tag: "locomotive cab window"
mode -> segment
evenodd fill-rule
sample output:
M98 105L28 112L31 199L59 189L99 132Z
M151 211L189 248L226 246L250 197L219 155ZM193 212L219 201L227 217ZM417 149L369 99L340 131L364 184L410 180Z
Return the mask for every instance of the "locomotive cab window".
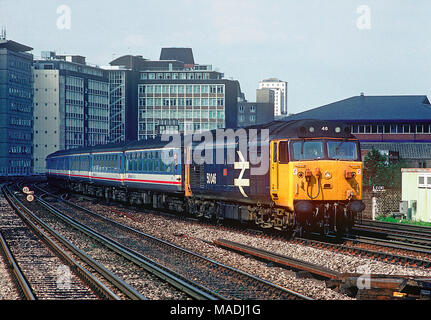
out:
M289 161L288 143L288 141L281 141L279 144L279 163L288 163Z
M349 160L357 160L358 158L358 151L357 144L356 142L343 140L344 141L328 141L327 144L328 152L328 156L330 159Z
M293 158L296 160L313 160L322 159L324 156L324 150L323 141L318 141L312 140L314 141L297 141L292 143L293 149Z

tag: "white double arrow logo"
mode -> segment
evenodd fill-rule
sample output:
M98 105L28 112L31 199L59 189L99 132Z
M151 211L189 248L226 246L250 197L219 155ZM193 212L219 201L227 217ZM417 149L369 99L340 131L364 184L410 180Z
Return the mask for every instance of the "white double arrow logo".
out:
M245 161L245 159L241 151L237 151L237 153L240 159L240 162L234 162L234 169L241 169L241 171L238 178L234 180L234 185L239 187L239 189L241 193L244 197L248 197L243 188L243 187L248 186L250 186L250 180L248 179L244 179L242 178L245 172L245 170L249 169L249 162Z

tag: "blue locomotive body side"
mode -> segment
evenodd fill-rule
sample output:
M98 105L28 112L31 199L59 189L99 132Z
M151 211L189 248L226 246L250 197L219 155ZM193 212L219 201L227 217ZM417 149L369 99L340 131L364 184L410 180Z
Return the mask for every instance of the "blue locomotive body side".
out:
M208 198L221 199L225 201L245 203L266 203L270 202L269 189L269 171L265 169L269 166L269 159L264 156L258 164L254 164L251 160L249 147L246 151L239 150L237 144L230 146L222 145L223 151L219 146L212 149L212 163L192 164L190 170L190 181L191 190L194 196L204 198ZM252 174L253 170L258 167L263 167L263 172L256 170L258 174ZM229 159L235 159L230 162Z

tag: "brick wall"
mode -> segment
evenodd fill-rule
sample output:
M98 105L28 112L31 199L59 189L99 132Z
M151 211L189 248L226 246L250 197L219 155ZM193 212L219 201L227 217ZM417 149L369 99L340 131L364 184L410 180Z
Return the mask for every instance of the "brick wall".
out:
M371 219L372 215L372 198L374 193L377 201L377 207L376 216L381 215L399 211L399 203L401 200L401 189L397 188L388 188L384 190L386 191L373 193L372 188L370 187L363 187L363 202L365 203L366 207L363 213L363 218Z

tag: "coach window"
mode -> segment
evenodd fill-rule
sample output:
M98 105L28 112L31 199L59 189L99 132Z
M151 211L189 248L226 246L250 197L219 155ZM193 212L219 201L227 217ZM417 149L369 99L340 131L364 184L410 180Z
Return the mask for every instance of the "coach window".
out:
M142 153L138 153L138 169L141 173L143 169L143 164Z
M132 169L132 167L131 154L128 154L127 157L128 171L131 171Z
M276 141L273 145L273 161L274 163L277 162L277 147L278 143Z
M287 141L281 141L279 144L279 163L283 164L284 163L288 163L289 161L288 143Z
M159 172L157 171L161 171L160 170L159 156L158 152L155 152L154 155L155 160L154 161L154 171Z

